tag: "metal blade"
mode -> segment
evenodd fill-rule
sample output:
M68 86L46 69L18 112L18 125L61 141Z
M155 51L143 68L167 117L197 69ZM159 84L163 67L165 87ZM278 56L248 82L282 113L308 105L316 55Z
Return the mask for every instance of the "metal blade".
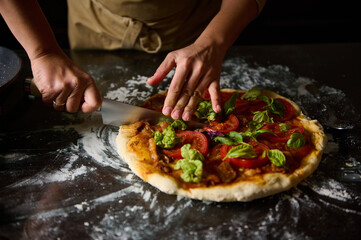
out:
M153 124L157 123L163 119L167 119L174 120L171 118L166 116L159 112L145 108L131 105L112 100L107 99L103 99L102 104L101 111L103 122L104 124L109 125L117 126L129 124L139 121L143 120L144 121L148 121ZM206 125L199 122L193 121L188 121L187 125L192 128L202 128Z

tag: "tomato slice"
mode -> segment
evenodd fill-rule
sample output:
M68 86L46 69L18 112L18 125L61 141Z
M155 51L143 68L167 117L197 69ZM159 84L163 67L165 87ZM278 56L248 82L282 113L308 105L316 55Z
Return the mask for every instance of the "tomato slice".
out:
M249 102L250 105L249 110L252 114L253 113L257 111L262 111L266 110L263 108L267 105L266 102L263 101L259 99L254 100L250 101Z
M277 100L283 104L285 108L282 110L283 114L283 117L280 117L282 116L276 114L270 113L270 117L273 117L274 121L280 122L284 122L290 120L294 117L295 110L292 104L288 101L282 98L276 98L273 100ZM252 113L256 112L257 111L263 111L267 109L268 108L264 108L267 106L266 102L263 101L259 99L248 102L250 103L249 111Z
M181 154L181 147L186 144L191 144L191 148L198 150L203 156L206 156L208 152L208 145L209 145L207 137L203 134L199 132L189 131L179 131L181 132L177 132L177 136L181 137L183 138L182 143L177 145L175 148L171 149L163 149L163 153L170 157L177 159L179 159L183 158Z
M295 159L300 160L307 156L311 151L313 147L309 144L307 144L299 148L291 148L287 149L291 152L291 154Z
M230 114L224 122L214 121L210 123L210 127L205 127L205 130L210 130L208 129L214 130L228 134L229 132L237 130L239 126L239 121L237 117L233 114Z
M235 108L233 112L231 113L238 115L243 113L248 110L250 105L249 101L244 100L240 98L243 94L239 94L239 96L236 100L235 104ZM232 97L234 93L228 92L221 92L221 99L223 104Z
M292 104L286 100L282 98L277 98L274 100L277 100L281 102L285 107L282 112L283 112L283 117L279 116L281 115L274 114L270 114L274 119L276 121L280 122L284 122L292 119L294 115L295 110Z
M222 145L220 152L221 158L232 163L234 165L238 167L245 168L255 168L260 167L266 165L269 161L267 154L263 154L263 152L269 150L269 148L265 145L261 143L254 141L252 141L247 144L250 144L253 148L257 155L256 157L251 159L241 158L233 158L227 157L226 159L226 156L230 149L237 146Z
M299 126L294 125L290 125L288 124L290 127L290 129L286 131L281 131L279 123L268 123L262 127L262 129L266 129L271 131L277 135L277 136L274 135L270 133L264 133L260 136L272 142L287 142L292 134L295 132L300 132L302 135L304 131L304 128Z

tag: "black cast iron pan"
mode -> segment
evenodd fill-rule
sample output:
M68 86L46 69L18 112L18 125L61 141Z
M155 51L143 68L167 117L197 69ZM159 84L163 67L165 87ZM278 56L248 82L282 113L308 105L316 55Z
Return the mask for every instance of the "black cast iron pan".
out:
M23 68L23 62L21 58L12 50L0 46L0 117L8 114L13 111L25 96L24 86L24 82L25 76Z

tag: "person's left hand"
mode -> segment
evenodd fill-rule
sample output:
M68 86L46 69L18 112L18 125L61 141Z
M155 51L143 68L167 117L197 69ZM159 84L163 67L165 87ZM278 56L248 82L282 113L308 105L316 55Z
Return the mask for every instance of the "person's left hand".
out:
M159 67L153 76L147 80L148 84L153 85L159 84L174 67L176 68L173 78L169 87L162 111L164 115L170 116L174 119L179 119L181 118L186 121L190 120L200 99L208 89L211 98L213 110L216 112L221 112L220 87L220 77L222 61L225 54L214 47L204 47L195 43L189 46L169 53Z

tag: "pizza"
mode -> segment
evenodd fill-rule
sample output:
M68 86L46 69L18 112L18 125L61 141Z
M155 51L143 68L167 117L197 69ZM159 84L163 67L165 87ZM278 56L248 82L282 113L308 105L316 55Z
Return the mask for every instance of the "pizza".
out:
M221 89L221 95L223 107L222 113L216 114L212 109L210 100L207 96L200 101L192 119L205 123L203 128L193 129L181 120L173 120L165 119L156 124L144 121L140 121L129 125L121 125L116 140L117 149L120 156L129 166L132 171L142 179L165 193L200 200L221 202L234 201L248 201L272 195L292 188L315 171L321 159L327 140L322 127L317 120L312 120L303 114L299 106L294 102L271 91L254 88L245 91L230 89ZM166 91L153 96L146 101L143 106L157 111L161 111L166 95Z

